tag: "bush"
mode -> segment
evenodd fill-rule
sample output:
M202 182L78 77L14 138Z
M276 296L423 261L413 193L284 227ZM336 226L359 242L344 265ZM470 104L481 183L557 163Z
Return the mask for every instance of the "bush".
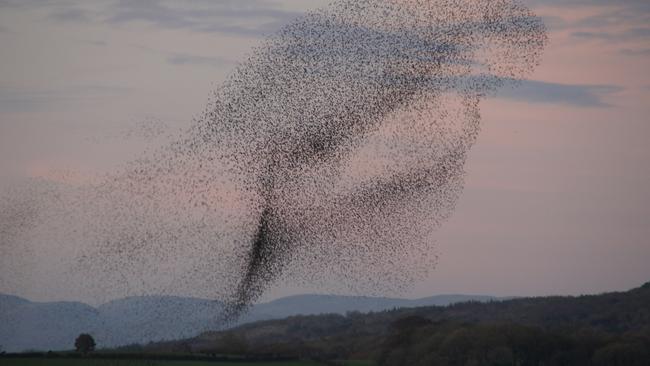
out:
M75 349L85 355L95 350L96 343L93 338L90 334L82 333L77 338L75 341Z

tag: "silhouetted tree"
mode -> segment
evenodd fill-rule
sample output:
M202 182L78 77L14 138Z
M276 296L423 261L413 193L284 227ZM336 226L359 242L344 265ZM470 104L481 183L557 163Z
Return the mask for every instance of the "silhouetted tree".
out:
M248 349L248 345L245 337L242 336L233 332L226 332L221 338L220 342L223 349L227 354L245 354Z
M75 343L75 347L77 351L85 355L90 352L94 351L96 344L93 338L90 334L82 333L76 338Z

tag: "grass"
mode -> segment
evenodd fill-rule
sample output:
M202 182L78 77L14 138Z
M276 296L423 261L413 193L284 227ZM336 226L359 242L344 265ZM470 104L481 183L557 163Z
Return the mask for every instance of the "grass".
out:
M317 366L317 363L307 361L251 363L236 362L238 363L226 362L194 361L176 361L142 360L120 360L98 359L58 359L36 358L15 359L7 358L0 358L0 365L3 366ZM362 366L359 364L350 362L350 366Z

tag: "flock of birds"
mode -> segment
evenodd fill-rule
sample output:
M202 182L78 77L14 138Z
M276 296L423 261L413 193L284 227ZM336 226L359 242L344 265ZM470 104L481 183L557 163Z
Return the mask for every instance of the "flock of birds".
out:
M548 39L543 22L522 4L509 0L339 0L324 8L303 15L264 40L213 94L204 112L194 120L191 128L173 142L130 162L124 169L77 182L36 179L7 193L0 205L0 248L3 288L26 286L39 269L28 266L37 256L57 256L50 268L64 268L85 294L112 295L183 292L188 289L226 304L220 323L234 321L272 285L282 280L370 294L402 289L428 272L437 259L431 233L452 213L463 187L464 164L480 130L479 101L499 88L515 85L537 66Z

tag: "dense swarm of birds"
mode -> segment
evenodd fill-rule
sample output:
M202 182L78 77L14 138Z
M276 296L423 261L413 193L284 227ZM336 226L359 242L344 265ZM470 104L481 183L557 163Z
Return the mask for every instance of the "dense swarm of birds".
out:
M221 323L235 320L274 283L285 280L341 290L374 294L401 289L428 272L437 259L430 235L452 212L463 187L464 164L479 132L479 101L502 86L514 85L537 66L547 39L544 23L522 4L509 0L340 0L295 20L264 40L213 94L206 108L187 132L165 147L129 163L123 170L80 182L37 180L7 196L0 217L0 251L9 269L28 262L31 255L55 253L69 263L67 273L84 274L77 284L87 293L110 295L176 292L190 289L225 303ZM27 286L29 279L15 275L2 287ZM46 243L31 252L24 248L28 242Z

